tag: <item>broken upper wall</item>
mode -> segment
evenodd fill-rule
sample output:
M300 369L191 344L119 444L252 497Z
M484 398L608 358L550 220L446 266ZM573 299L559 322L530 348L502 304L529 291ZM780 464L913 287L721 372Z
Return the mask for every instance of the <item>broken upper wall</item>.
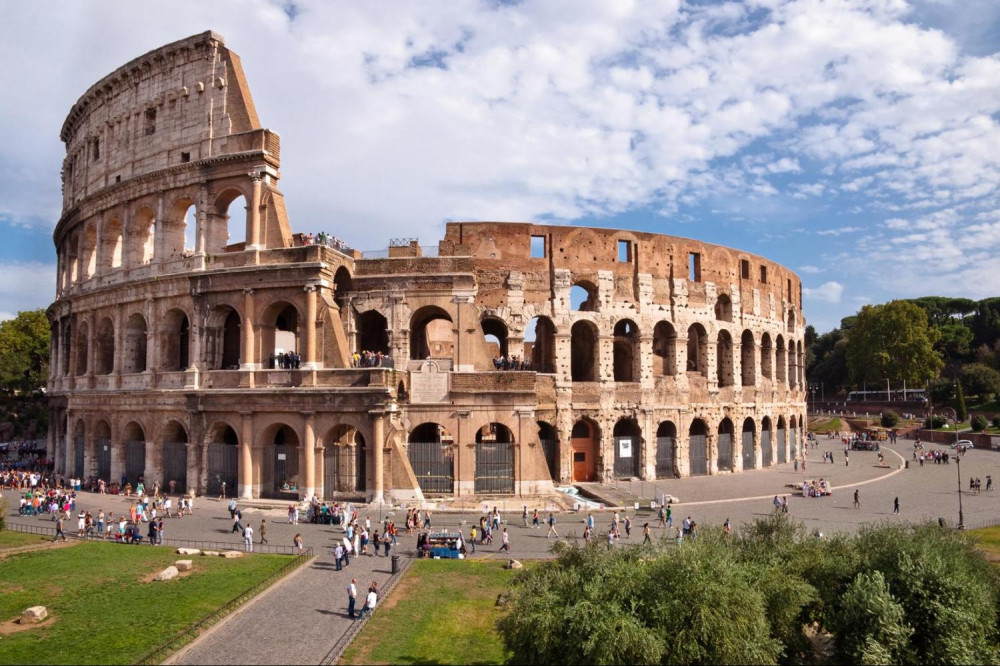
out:
M106 187L176 165L225 154L264 149L278 156L278 137L261 128L238 56L227 49L221 36L212 32L204 32L150 51L119 68L92 86L73 106L59 134L67 149L62 172L64 213L86 197Z
M551 289L552 272L557 269L570 270L573 283L597 285L599 271L613 274L615 301L638 302L639 276L647 274L652 278L652 303L668 304L678 296L675 280L684 281L684 302L693 306L713 305L716 297L706 293L706 283L715 284L714 294L725 294L735 301L733 291L741 292L740 309L768 318L783 318L783 304L795 313L796 324L801 326L801 282L793 272L771 260L735 249L685 238L636 231L582 227L490 222L456 222L447 224L445 239L441 242L441 254L470 256L475 259L480 301L491 307L505 305L505 278L512 270L525 274L525 301L544 300ZM532 256L533 238L537 251L544 242L543 256Z

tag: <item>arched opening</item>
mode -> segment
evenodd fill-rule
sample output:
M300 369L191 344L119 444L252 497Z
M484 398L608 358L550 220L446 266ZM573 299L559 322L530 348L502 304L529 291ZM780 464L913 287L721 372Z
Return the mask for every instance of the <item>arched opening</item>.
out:
M788 341L788 351L787 355L788 363L788 370L787 372L789 387L793 389L797 387L798 369L797 365L798 361L798 357L796 349L796 342L790 339Z
M183 216L184 242L184 253L192 253L197 249L198 245L197 236L198 236L197 215L197 208L192 204L185 209Z
M597 330L595 325L588 321L578 321L571 327L571 379L575 382L593 382L598 380L596 363L597 347Z
M751 386L755 385L755 377L756 373L755 362L756 354L754 338L751 331L745 330L742 335L741 340L741 384L744 386Z
M795 312L793 309L789 309L787 316L787 333L794 333L796 321Z
M161 227L160 232L161 236L160 245L164 260L170 260L182 257L185 251L194 251L196 244L196 226L195 207L193 201L185 197L175 201Z
M238 495L238 474L239 438L234 428L224 423L217 423L210 430L210 442L207 448L207 472L206 495L210 497L234 497Z
M777 460L778 464L787 462L786 438L787 436L786 423L783 416L779 416L777 423L777 441L776 445L777 453Z
M130 225L130 232L127 237L128 247L128 266L132 268L148 264L153 261L155 249L156 223L153 211L147 207L142 207L134 215Z
M776 380L780 383L784 384L787 380L786 372L787 368L786 354L784 341L782 336L778 335L776 339Z
M262 354L267 356L268 368L294 369L298 367L295 356L299 348L299 311L292 305L284 301L271 304L265 312L262 318L261 334Z
M67 464L64 450L64 455L63 462L65 473L69 474L73 474L76 478L81 479L85 476L85 444L86 440L85 436L86 430L85 424L83 420L78 420L74 432L74 463L71 470ZM97 477L101 479L106 477Z
M615 425L613 429L614 455L614 472L616 478L631 478L640 476L642 434L639 426L635 419L629 418L622 418Z
M356 494L366 491L366 465L367 451L364 438L354 426L340 424L331 428L324 440L324 491L327 496L334 497L343 494Z
M108 269L117 269L122 267L123 263L123 236L122 221L116 217L104 223L101 235L101 242L102 246L100 252L102 264Z
M222 192L214 202L212 219L207 229L206 250L210 254L230 251L238 251L244 249L247 242L246 233L248 210L247 201L241 190L233 188Z
M451 316L442 308L435 306L426 306L416 311L411 318L410 325L410 356L412 360L435 359L453 359L455 348L455 333Z
M182 424L175 420L171 420L165 426L162 438L162 454L163 490L171 494L177 493L184 494L187 490L187 462L188 438L186 430Z
M707 377L708 357L708 337L705 328L700 324L692 324L688 329L687 352L687 372L696 372Z
M238 369L240 364L241 322L239 313L231 307L223 323L222 334L219 339L219 369Z
M124 333L123 366L123 372L127 374L144 372L147 368L147 327L145 319L140 313L134 313L127 320Z
M129 422L123 432L123 439L125 447L125 458L124 475L135 490L139 482L144 480L146 452L146 439L144 431L141 425L135 422Z
M665 421L659 424L657 431L656 478L675 478L677 475L675 462L676 456L676 436L677 432L675 424L669 421Z
M716 350L717 380L720 387L734 386L735 382L733 362L733 341L728 331L723 330L718 333Z
M718 321L732 322L733 318L732 303L730 297L726 294L720 294L717 299L715 307L715 316Z
M708 474L708 448L707 437L708 429L706 423L700 419L695 419L692 423L689 430L689 458L690 476L699 476Z
M356 321L356 350L362 360L358 364L363 366L367 363L372 363L380 351L384 356L389 354L388 326L386 318L379 312L375 310L369 310L358 315Z
M599 432L597 425L588 419L581 419L575 423L572 430L570 443L573 457L573 482L588 481L596 480L596 469Z
M187 369L190 365L190 327L187 315L181 309L171 309L166 314L163 320L163 331L162 342L163 364L162 369L166 371L178 371Z
M762 458L762 467L770 467L773 463L773 450L771 438L771 421L769 417L764 417L762 421L761 430L761 442L760 442Z
M752 418L745 418L742 430L742 455L743 469L747 470L755 468L756 464L755 447L755 424Z
M83 276L86 279L92 278L96 274L97 268L97 249L98 241L96 225L90 222L85 228L81 242L80 258Z
M298 498L300 489L299 466L299 439L295 430L287 424L274 424L266 429L262 439L264 443L261 485L261 496L274 499L286 499L292 502Z
M52 326L50 335L52 335L51 346L53 351L58 350L60 354L59 363L53 365L56 374L60 376L69 376L71 372L75 373L75 368L71 367L71 352L73 337L73 324L68 322L60 329L59 325Z
M102 420L97 423L94 432L97 464L96 473L96 477L110 484L112 482L111 475L111 459L112 455L111 436L111 430L109 424ZM78 472L78 477L82 477L84 468L82 451L80 451L77 464Z
M733 444L734 426L732 422L729 418L725 418L720 422L717 435L718 439L717 444L717 469L720 471L731 471L733 468Z
M423 423L412 430L408 438L408 457L422 492L429 494L450 494L454 492L454 439L444 427L436 423Z
M555 326L549 318L542 316L531 318L525 330L526 358L530 359L532 370L542 373L555 373ZM527 350L527 344L530 344L530 355Z
M654 328L653 339L653 372L655 376L674 376L677 372L677 361L676 357L677 345L677 334L672 324L666 321L659 321Z
M773 352L771 338L768 333L763 333L761 340L760 356L761 364L761 373L763 377L769 380L773 378L772 366Z
M598 296L598 292L597 288L594 284L587 281L579 281L572 286L570 290L570 311L597 311Z
M350 271L344 266L340 266L335 273L334 278L334 300L342 310L347 306L349 296L353 289L353 281Z
M796 417L794 415L789 418L789 429L788 433L789 439L789 451L790 459L794 460L798 459L798 442L796 421Z
M633 321L625 319L616 323L613 333L613 358L614 380L618 382L639 382L640 375L639 330Z
M559 470L559 448L558 433L554 426L546 422L538 421L538 436L551 478L553 482L558 482L561 476Z
M75 375L82 376L88 373L88 363L89 341L90 336L88 323L85 321L81 321L78 326L76 336L76 360Z
M114 370L115 344L114 326L110 318L106 317L98 324L95 342L95 373L99 375L108 375Z
M79 232L74 232L65 244L65 269L67 274L63 285L67 286L77 281L79 277L79 264L80 236Z
M805 382L804 374L805 360L802 341L798 341L795 343L796 349L796 374L795 372L796 387L803 387Z
M476 457L474 487L477 494L510 494L514 492L514 440L512 432L503 424L494 422L485 425L476 432Z
M495 366L499 369L498 363L500 356L511 360L510 356L521 356L516 349L512 354L508 348L508 330L506 325L502 320L492 317L484 317L481 322L481 326L489 356L493 361Z

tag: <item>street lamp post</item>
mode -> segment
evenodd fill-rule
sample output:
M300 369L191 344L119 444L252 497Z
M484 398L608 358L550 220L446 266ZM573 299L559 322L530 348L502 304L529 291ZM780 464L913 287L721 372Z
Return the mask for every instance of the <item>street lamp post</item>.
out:
M959 433L959 424L956 412L955 429L956 440L955 449L955 454L958 478L958 484L957 488L958 492L959 508L959 522L958 529L964 529L964 517L962 505L962 477L960 469L960 460ZM957 393L958 382L955 380L954 385Z

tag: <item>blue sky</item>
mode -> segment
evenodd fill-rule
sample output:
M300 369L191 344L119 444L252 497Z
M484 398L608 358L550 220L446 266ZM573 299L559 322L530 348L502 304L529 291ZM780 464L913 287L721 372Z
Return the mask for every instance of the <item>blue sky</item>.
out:
M103 75L151 48L211 28L241 56L262 122L282 136L282 187L295 231L329 231L361 249L379 249L393 236L417 236L432 245L448 220L526 220L635 229L696 238L752 251L791 267L803 278L806 319L824 332L865 303L931 294L983 297L1000 295L1000 164L1000 3L990 0L750 0L746 2L614 1L351 3L217 0L164 3L28 2L6 5L0 31L0 53L10 66L0 71L4 93L0 131L0 316L50 303L55 287L51 230L59 217L60 126L73 101Z

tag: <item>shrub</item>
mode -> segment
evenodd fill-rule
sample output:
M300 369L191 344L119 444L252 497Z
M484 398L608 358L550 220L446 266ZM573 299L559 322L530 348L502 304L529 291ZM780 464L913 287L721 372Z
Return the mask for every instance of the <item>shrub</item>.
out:
M947 420L944 416L934 415L934 416L924 421L924 427L927 428L938 429L944 427L945 424L946 426Z
M974 431L982 431L987 429L988 423L987 419L984 416L976 414L978 415L973 416L971 420L971 426Z
M992 426L996 428L1000 428L1000 416L994 416L992 420Z
M882 427L889 428L894 428L900 421L900 416L891 410L887 410L882 413L880 422Z

